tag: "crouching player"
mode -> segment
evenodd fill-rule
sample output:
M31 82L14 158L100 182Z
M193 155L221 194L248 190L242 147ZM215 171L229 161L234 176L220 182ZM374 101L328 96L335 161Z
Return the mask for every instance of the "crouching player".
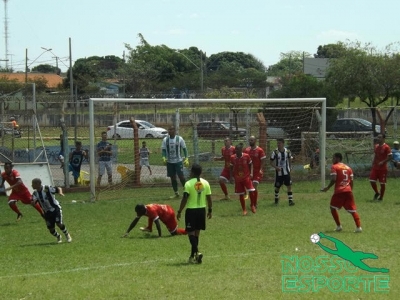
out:
M55 226L59 227L64 234L68 242L73 241L65 225L63 224L62 211L60 204L54 196L55 193L57 193L64 197L61 187L43 186L40 178L36 178L32 180L32 187L34 191L32 195L32 204L38 203L44 212L44 216L46 223L48 229L51 234L57 238L58 243L62 243L62 238L60 234L56 231Z
M184 235L188 233L184 229L178 228L177 219L176 221L175 213L172 207L168 205L160 204L150 204L146 205L142 204L135 205L135 211L137 215L128 228L126 232L122 237L127 237L129 233L136 225L142 216L148 217L148 227L140 227L140 230L147 232L152 232L152 226L154 221L158 232L158 236L161 237L161 229L160 220L165 224L167 228L171 235Z

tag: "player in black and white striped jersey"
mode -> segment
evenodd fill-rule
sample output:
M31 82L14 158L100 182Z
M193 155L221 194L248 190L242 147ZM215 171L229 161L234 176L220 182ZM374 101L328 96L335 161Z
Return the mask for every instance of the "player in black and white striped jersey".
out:
M280 188L283 184L287 187L287 191L289 206L293 206L294 205L292 189L292 183L290 174L292 166L291 165L291 161L293 158L289 149L286 148L284 144L284 139L280 138L277 141L277 148L272 153L270 157L270 165L274 168L276 172L275 181L275 204L278 204L279 200L279 194Z
M62 238L60 234L56 231L55 226L56 224L64 234L68 242L73 241L63 221L62 214L62 209L54 194L57 193L64 197L64 195L61 188L43 185L41 179L36 178L32 180L32 187L34 191L32 195L32 202L35 203L39 203L39 204L44 212L47 227L50 233L57 238L58 243L62 243Z

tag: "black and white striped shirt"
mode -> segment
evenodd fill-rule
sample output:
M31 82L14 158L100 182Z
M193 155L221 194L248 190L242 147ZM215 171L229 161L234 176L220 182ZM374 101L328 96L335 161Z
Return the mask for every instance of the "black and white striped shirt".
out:
M279 176L288 175L290 174L291 166L291 160L292 158L290 150L289 150L285 147L281 152L278 148L273 151L270 158L271 161L275 161L275 166L280 167L282 171L276 171L276 175Z
M54 194L59 192L58 188L56 187L48 186L44 186L42 185L41 191L34 190L33 194L32 195L32 199L35 203L39 202L40 205L44 212L52 212L56 210L57 209L61 209L59 202L55 199Z

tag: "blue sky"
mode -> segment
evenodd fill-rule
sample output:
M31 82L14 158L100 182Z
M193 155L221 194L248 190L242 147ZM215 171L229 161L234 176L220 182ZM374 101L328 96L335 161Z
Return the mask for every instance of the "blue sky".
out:
M69 37L72 42L72 60L92 56L116 55L122 57L126 42L133 47L138 45L138 33L142 33L146 40L152 45L162 44L175 49L182 49L195 46L209 55L225 51L252 53L267 66L274 64L280 59L280 53L286 53L293 50L315 53L319 45L349 40L353 41L370 42L381 50L388 44L400 41L400 28L398 20L400 1L392 0L338 0L332 1L298 0L275 1L265 0L228 1L224 0L140 0L7 0L8 34L8 64L18 71L23 71L25 63L25 50L28 49L28 64L32 67L41 63L56 64L55 56L60 57L59 66L65 71L69 65ZM0 59L5 59L4 0L0 4L0 13L2 38L0 44ZM41 47L50 48L52 53L44 51ZM4 67L5 62L1 60L0 64Z

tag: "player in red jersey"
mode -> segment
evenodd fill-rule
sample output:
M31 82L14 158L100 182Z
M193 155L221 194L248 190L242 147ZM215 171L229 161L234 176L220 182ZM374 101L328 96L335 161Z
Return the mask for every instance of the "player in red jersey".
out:
M168 205L158 204L149 204L147 205L139 204L135 206L135 211L137 214L136 218L132 222L123 237L127 237L129 233L136 225L142 216L148 217L148 226L139 228L143 231L148 232L152 232L152 228L153 222L156 224L158 235L161 236L161 231L160 220L165 224L171 235L183 235L188 233L184 229L178 228L177 219L176 221L175 213L172 207Z
M13 166L11 162L6 162L4 165L4 172L1 173L1 180L0 187L4 187L4 183L7 182L10 186L4 190L7 191L12 191L8 199L8 203L10 207L13 211L17 213L17 221L19 221L23 216L17 206L17 201L20 201L25 204L33 205L35 208L41 215L44 219L44 215L43 211L38 203L32 204L31 202L32 198L31 194L28 189L24 184L18 171L13 169Z
M254 193L255 195L255 207L257 207L258 195L258 190L257 188L263 176L263 171L265 168L266 155L263 149L260 147L256 145L256 140L255 136L251 136L249 139L249 147L248 147L242 152L249 154L250 157L252 161L253 167L253 174L251 178L253 185L255 189Z
M358 233L362 232L360 218L356 210L356 206L353 195L352 191L353 187L353 172L351 168L342 162L342 153L335 153L333 156L331 170L331 180L328 186L321 190L325 192L331 187L335 184L335 190L330 203L331 213L334 219L337 226L335 231L341 231L342 227L340 221L338 211L343 206L352 216L356 225L356 229L355 232Z
M219 179L219 183L222 190L224 194L225 195L224 200L230 200L229 194L227 188L226 183L228 183L230 179L230 157L235 154L235 147L233 146L230 138L225 138L224 143L225 146L221 148L221 156L219 157L215 157L214 160L219 161L224 161L224 167L220 175Z
M374 157L371 170L369 180L370 178L370 183L375 193L374 200L382 201L384 196L386 185L386 178L388 169L387 162L391 160L392 154L390 146L385 143L385 134L378 134L377 138L377 142L379 142L375 145L374 152ZM377 184L378 179L380 184L380 192L378 191Z
M243 153L243 144L238 144L235 148L235 154L231 156L230 161L230 181L232 182L234 178L235 186L235 192L239 197L243 213L243 215L247 215L245 204L245 198L246 189L249 193L250 201L250 207L252 212L255 213L256 211L256 203L255 192L254 194L255 189L251 180L253 173L252 161L250 157L247 153Z

